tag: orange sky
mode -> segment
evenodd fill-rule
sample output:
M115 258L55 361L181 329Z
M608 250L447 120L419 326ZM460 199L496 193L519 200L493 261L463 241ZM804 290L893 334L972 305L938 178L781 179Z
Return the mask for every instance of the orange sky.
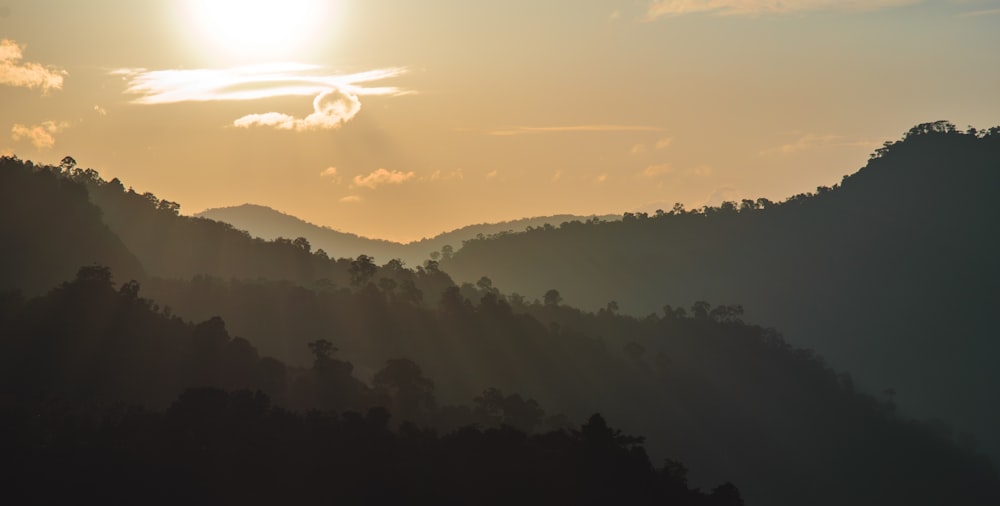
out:
M679 201L691 207L747 197L778 199L835 183L864 164L870 152L917 123L945 119L962 126L989 127L1000 123L1000 0L607 0L598 2L509 0L505 2L348 0L88 0L0 0L0 151L51 164L69 153L83 166L181 204L184 213L247 202L267 205L319 224L374 237L408 241L472 223L560 213L598 214L666 208Z

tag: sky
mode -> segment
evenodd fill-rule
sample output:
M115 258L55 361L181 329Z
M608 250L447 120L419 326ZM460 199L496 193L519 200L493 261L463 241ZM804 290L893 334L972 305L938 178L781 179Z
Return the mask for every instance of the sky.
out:
M871 152L919 123L949 119L961 128L1000 126L1000 0L506 0L502 3L453 0L0 0L0 152L53 165L68 155L109 179L181 204L182 214L246 203L266 205L317 224L372 237L408 242L469 224L566 213L589 215L670 209L676 201L690 208L746 198L779 200L836 183L865 164Z

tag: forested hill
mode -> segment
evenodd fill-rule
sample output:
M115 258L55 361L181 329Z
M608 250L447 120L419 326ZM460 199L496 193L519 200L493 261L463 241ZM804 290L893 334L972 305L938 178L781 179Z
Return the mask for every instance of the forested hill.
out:
M187 387L259 388L285 409L346 412L386 405L395 417L449 431L465 423L563 429L597 411L630 433L644 434L655 462L674 457L692 466L691 483L705 487L732 480L751 504L996 504L1000 487L995 470L968 435L951 433L942 423L913 421L896 413L891 396L867 394L808 351L788 345L776 331L741 321L740 307L703 303L641 319L618 314L613 304L595 313L567 307L554 290L537 303L500 292L488 278L459 287L432 261L412 269L392 260L379 267L369 258L332 260L303 240L262 241L215 221L179 216L177 203L127 189L119 180L104 181L94 171L78 169L67 156L62 167L40 167L11 158L4 160L26 179L54 180L102 205L104 222L133 250L148 274L139 283L127 282L128 274L88 265L72 280L35 299L0 290L0 426L21 442L6 458L39 466L24 476L45 475L45 454L60 463L63 456L124 455L115 465L130 461L132 451L162 451L148 431L180 438L190 427L235 427L215 447L202 440L220 432L195 433L179 449L219 458L252 433L269 442L266 402L214 392L181 397L163 418L132 413L90 413L96 407L136 401L161 409ZM340 415L345 426L274 413L283 439L304 424L349 440L358 415ZM435 438L404 431L398 439L432 452ZM640 465L627 475L650 478L650 466L626 444L633 456L619 462ZM20 244L47 230L19 227L6 240ZM16 200L11 216L22 216L32 203ZM383 430L385 414L374 413L369 428ZM558 439L553 441L569 452L580 438ZM244 413L254 426L231 425L237 413ZM300 446L291 442L266 448L279 453ZM24 257L19 270L46 268ZM37 197L59 200L61 193L49 189ZM477 446L478 436L468 432L463 440ZM38 255L59 256L39 247Z
M397 257L409 265L419 265L430 257L434 256L443 249L446 255L457 245L480 236L523 231L528 228L559 224L566 221L590 219L591 217L563 215L529 218L503 222L471 225L416 241L404 243L369 238L316 225L265 206L246 204L238 206L208 209L194 216L227 223L238 229L247 231L255 237L271 240L281 237L288 238L305 237L314 248L323 249L329 256L354 258L361 254L370 255L381 263ZM600 219L615 220L618 216L604 216Z
M501 289L536 296L557 288L567 303L593 309L612 304L631 314L661 313L665 305L685 305L693 299L741 304L755 320L781 328L795 345L815 348L837 367L851 372L867 389L885 391L910 413L939 416L975 433L995 456L1000 456L1000 404L995 402L1000 388L1000 370L995 365L1000 349L995 313L1000 297L999 233L1000 210L995 201L1000 187L1000 129L961 132L945 121L915 126L901 139L878 150L863 169L843 179L841 185L795 196L778 205L761 199L686 212L682 207L654 215L626 215L621 223L573 222L517 234L469 241L442 267L458 280L473 280L486 275Z
M52 171L12 157L0 157L0 250L0 291L16 289L29 293L40 293L71 277L81 265L99 263L112 267L119 275L134 278L142 276L143 270L138 260L102 220L101 210L89 201L87 191L83 186Z

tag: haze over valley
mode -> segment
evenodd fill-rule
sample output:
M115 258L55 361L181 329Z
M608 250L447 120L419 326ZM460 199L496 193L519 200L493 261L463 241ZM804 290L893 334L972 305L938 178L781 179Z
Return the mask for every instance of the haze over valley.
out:
M1000 384L998 327L1000 146L999 2L992 0L791 1L667 0L477 4L468 2L156 0L145 2L0 0L0 431L5 435L0 465L9 471L4 503L207 504L339 504L993 505L1000 504Z

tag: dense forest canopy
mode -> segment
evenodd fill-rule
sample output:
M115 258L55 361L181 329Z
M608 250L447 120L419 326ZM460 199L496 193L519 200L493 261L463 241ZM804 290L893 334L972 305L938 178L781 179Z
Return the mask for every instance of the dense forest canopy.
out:
M681 206L654 215L626 214L621 222L568 222L559 227L541 227L522 233L467 241L442 267L460 283L486 276L504 290L535 296L557 288L569 304L596 310L613 301L622 312L638 315L660 312L664 305L685 306L695 299L741 304L755 321L780 328L793 344L817 350L837 368L849 372L870 391L894 390L895 401L912 415L943 417L976 435L995 457L1000 457L1000 441L994 428L1000 425L1000 406L993 401L1000 390L1000 372L994 365L1000 346L992 316L998 300L1000 236L992 232L1000 220L1000 209L993 203L1000 188L1000 128L961 131L946 121L914 126L902 139L878 149L865 167L836 185L792 197L779 204L758 198L687 211Z
M960 364L984 374L961 354L974 351L982 362L992 357L985 317L995 302L996 269L985 234L997 211L969 193L995 187L999 130L961 132L942 122L915 127L904 139L877 152L867 167L838 186L776 204L758 200L689 212L679 208L653 216L627 215L619 222L592 220L473 240L411 268L398 259L377 263L370 255L334 259L304 238L262 240L217 221L181 216L178 204L100 177L67 156L60 167L40 166L10 156L0 159L5 216L31 216L29 223L6 219L0 306L0 420L14 437L5 458L27 462L18 491L30 491L40 471L67 475L75 462L96 461L135 478L140 489L157 471L179 484L176 500L238 495L241 477L269 473L268 496L294 487L303 499L318 496L317 477L346 472L333 494L352 504L393 500L557 502L707 504L801 504L995 504L1000 498L1000 483L977 426L953 428L939 420L914 421L897 407L907 395L933 396L916 383L874 389L833 368L797 340L821 342L827 334L789 334L745 321L803 314L816 322L805 330L830 327L846 350L852 339L868 339L869 347L852 353L893 364L875 345L890 347L908 364L924 358L921 345L940 351L927 373ZM988 378L982 385L965 384L958 401L997 390ZM637 298L657 301L647 316L634 316ZM909 322L908 334L896 334L892 317ZM589 299L602 301L585 311L569 305ZM936 208L927 209L927 186L936 189ZM645 440L629 437L608 427L608 421ZM495 482L496 475L518 471L508 482ZM806 312L816 305L836 315ZM866 309L845 303L845 292Z

